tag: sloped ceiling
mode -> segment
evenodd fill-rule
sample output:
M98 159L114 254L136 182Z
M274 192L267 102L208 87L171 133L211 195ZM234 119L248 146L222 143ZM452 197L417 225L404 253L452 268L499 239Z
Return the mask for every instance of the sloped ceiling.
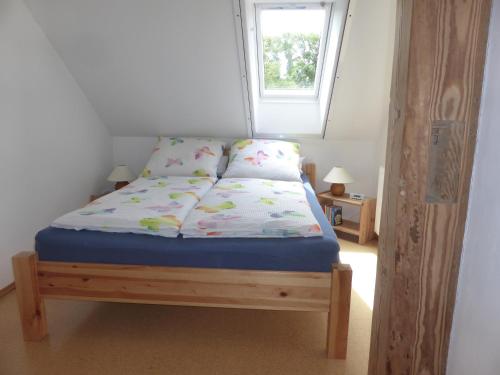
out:
M201 135L234 137L247 135L235 29L233 19L232 0L200 0L194 1L172 0L25 0L34 16L113 135L130 136L143 136L165 134Z
M112 134L118 136L195 135L226 137L239 137L248 135L233 14L233 0L25 0L36 19ZM326 137L330 140L363 140L378 141L387 123L388 104L393 48L396 0L351 0L350 26L343 47L343 57L338 74Z
M342 47L342 57L339 63L330 111L331 124L327 128L326 136L330 139L337 140L376 140L386 136L386 130L388 123L390 88L392 75L392 65L394 53L395 27L397 0L350 0L350 12L353 16L348 19L348 24Z

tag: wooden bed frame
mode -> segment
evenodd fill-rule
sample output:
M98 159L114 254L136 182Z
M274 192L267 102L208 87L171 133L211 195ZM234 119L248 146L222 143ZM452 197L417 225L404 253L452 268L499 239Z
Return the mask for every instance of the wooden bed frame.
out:
M36 252L20 252L12 258L24 341L40 341L48 334L44 298L67 299L169 305L200 306L272 310L282 310L328 312L327 345L328 358L346 359L351 290L352 269L347 264L333 264L331 272L262 271L222 269L169 267L39 261ZM315 176L315 164L306 164L304 170L314 188Z

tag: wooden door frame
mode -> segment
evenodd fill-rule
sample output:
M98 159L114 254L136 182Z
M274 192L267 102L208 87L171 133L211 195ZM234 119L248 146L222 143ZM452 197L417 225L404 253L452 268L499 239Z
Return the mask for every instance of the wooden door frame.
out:
M386 161L386 170L372 330L369 369L369 375L430 375L445 374L450 335L468 202L468 197L476 137L491 4L491 0L398 0L396 41ZM452 135L447 147L433 153L431 145L431 131L441 122L446 124ZM445 172L434 176L440 195L429 189L430 171L438 162L446 164Z

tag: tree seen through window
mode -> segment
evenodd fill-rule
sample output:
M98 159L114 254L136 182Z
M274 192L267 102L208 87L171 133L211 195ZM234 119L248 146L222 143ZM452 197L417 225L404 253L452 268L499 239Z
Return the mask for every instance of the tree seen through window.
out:
M268 36L263 38L264 80L265 90L281 89L314 89L315 78L320 44L320 36L312 33L285 33L279 36Z
M293 8L288 8L277 5L270 8L261 9L259 15L260 19L263 72L262 87L265 91L289 91L314 92L317 88L315 86L318 63L325 20L325 9L320 6L313 6L309 7L301 5Z

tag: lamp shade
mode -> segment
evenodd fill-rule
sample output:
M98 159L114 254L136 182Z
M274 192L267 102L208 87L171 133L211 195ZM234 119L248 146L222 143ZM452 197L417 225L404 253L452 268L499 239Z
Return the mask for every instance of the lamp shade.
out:
M329 183L342 184L346 184L354 182L353 178L352 178L346 170L342 167L337 167L337 166L332 168L330 172L326 175L323 181Z
M108 181L115 182L121 182L126 181L128 182L134 180L135 178L128 166L124 165L119 165L114 168L112 172L108 177Z

